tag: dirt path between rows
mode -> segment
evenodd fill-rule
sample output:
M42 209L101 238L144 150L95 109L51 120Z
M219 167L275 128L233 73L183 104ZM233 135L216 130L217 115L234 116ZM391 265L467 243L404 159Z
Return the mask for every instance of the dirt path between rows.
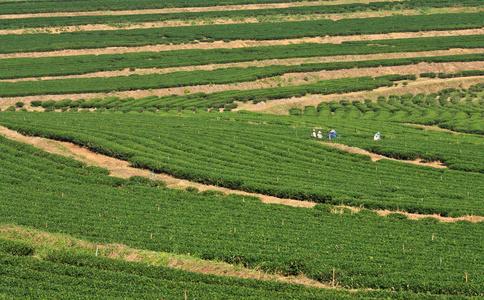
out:
M165 14L189 12L231 11L244 10L252 10L271 9L297 7L327 5L337 5L355 3L391 2L398 2L402 0L325 0L321 1L303 1L299 2L277 3L255 4L232 5L201 7L188 7L172 8L152 9L130 10L106 11L65 12L36 13L18 14L6 14L0 15L0 20L13 19L40 18L55 17L67 17L90 16L136 15L151 14Z
M256 103L246 102L248 103L237 102L238 106L234 111L239 111L243 110L255 112L267 113L281 115L289 115L289 108L299 108L303 109L306 106L316 106L322 102L326 102L342 100L362 100L366 99L375 100L380 96L401 95L408 94L431 93L438 92L446 88L467 88L475 84L484 83L484 77L480 76L474 77L457 78L445 79L438 79L420 78L415 81L408 82L406 85L399 84L392 87L384 87L369 91L364 91L340 94L322 95L308 95L301 97L297 97L281 99L271 101Z
M330 56L302 58L276 59L242 62L202 65L162 68L147 68L133 69L127 68L122 70L97 72L76 75L56 76L32 77L12 79L1 79L0 82L14 82L38 80L70 79L77 78L110 77L155 74L163 74L182 71L196 71L200 70L207 71L226 68L234 68L263 67L277 65L284 65L289 66L314 63L326 63L337 62L360 61L370 60L393 59L422 57L443 56L471 54L477 54L484 53L484 48L479 48L475 49L455 49L419 52L389 53L362 55L352 55Z
M38 52L30 52L8 53L0 54L0 59L15 58L57 57L62 56L89 55L114 54L118 54L142 52L156 52L180 50L195 49L234 49L251 47L272 46L310 43L325 44L323 43L338 44L351 41L366 41L413 38L428 37L440 37L453 36L476 35L484 34L484 28L479 28L475 29L456 30L438 31L408 32L401 32L382 34L356 35L342 36L331 36L308 38L282 39L278 40L246 40L205 42L185 44L163 44L142 46L130 47L114 47L87 49L73 49Z
M267 78L254 81L228 84L203 85L157 89L138 90L106 93L86 93L54 95L46 95L15 97L0 97L0 108L6 108L20 101L29 104L33 101L41 101L52 100L57 101L65 99L77 100L82 99L88 99L113 96L123 98L139 98L153 96L185 95L188 93L211 93L232 90L248 90L309 84L324 80L368 76L374 77L388 75L397 74L418 75L425 72L437 72L451 73L466 70L480 70L484 69L484 62L462 62L460 63L423 63L412 65L386 67L351 69L298 73L288 73L281 76ZM269 102L274 102L281 103L278 99Z
M265 17L264 16L231 18L225 17L200 19L182 20L175 20L117 24L93 24L65 26L39 27L15 29L0 29L0 35L7 35L38 34L43 33L56 34L70 32L105 31L143 29L169 27L181 27L211 25L242 24L269 23L296 21L321 20L324 19L336 21L344 19L374 18L379 17L386 17L398 15L410 16L446 13L463 13L484 11L484 8L474 7L452 7L450 8L439 8L429 9L424 12L421 10L416 9L381 11L371 11L331 14L285 15L272 15Z
M320 142L328 147L334 148L344 152L362 155L370 157L371 161L376 162L382 160L389 160L404 163L435 168L442 169L447 169L447 166L440 162L441 161L426 162L421 159L409 160L401 160L374 153L357 147L348 146L348 145L331 142Z
M443 128L436 125L425 125L409 123L402 123L405 125L410 127L422 129L426 131L433 131L449 133L455 135L466 135L467 133L455 131Z
M484 217L480 216L473 216L471 215L459 217L446 217L436 214L423 214L409 213L405 211L397 210L372 210L382 217L386 217L392 214L398 214L406 216L409 220L420 220L428 218L433 218L445 223L452 223L461 221L465 221L469 222L474 223L484 222ZM359 213L363 208L351 206L342 205L338 205L333 208L332 212L336 214L342 214L349 210L352 214Z
M2 126L0 126L0 135L16 141L31 145L47 152L75 159L91 166L95 166L107 169L110 173L110 176L118 177L127 179L133 176L139 176L164 182L168 188L183 189L190 187L196 188L200 191L217 191L226 194L232 194L259 198L263 203L284 205L293 207L304 208L312 208L318 204L314 202L290 199L286 199L255 193L251 193L238 190L234 190L217 186L207 185L176 178L167 174L156 174L150 171L131 167L128 162L93 152L87 149L68 142L64 142L38 137L26 136ZM480 216L464 216L456 218L446 217L438 215L432 215L414 214L400 211L396 212L387 210L374 210L379 216L385 216L391 213L399 213L404 215L411 219L433 218L445 222L467 221L473 223L484 222L484 217ZM345 206L335 206L335 212L340 208L349 207L352 212L358 212L361 208Z

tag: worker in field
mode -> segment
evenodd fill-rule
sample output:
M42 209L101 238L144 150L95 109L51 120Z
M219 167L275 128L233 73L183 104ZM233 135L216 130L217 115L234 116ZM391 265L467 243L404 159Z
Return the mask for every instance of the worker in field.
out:
M328 134L328 139L331 140L336 139L337 135L337 132L333 129L331 129Z
M312 137L315 138L317 138L317 134L315 129L313 129L312 133Z
M381 139L381 134L382 133L379 132L375 133L374 137L374 141L380 141Z
M319 139L323 139L323 135L321 131L322 130L318 130L317 134L317 138Z

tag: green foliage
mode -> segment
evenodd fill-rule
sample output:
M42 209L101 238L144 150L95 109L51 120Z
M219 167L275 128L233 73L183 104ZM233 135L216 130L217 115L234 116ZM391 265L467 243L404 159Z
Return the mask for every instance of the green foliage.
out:
M29 245L22 242L9 240L0 238L0 257L2 254L6 254L18 256L30 256L34 254L34 249L30 246Z
M198 94L186 89L186 95L137 99L100 98L88 100L34 101L30 105L50 111L72 111L61 113L27 113L21 101L0 112L0 123L24 133L69 141L107 155L129 161L131 165L198 182L269 195L320 202L314 209L263 204L256 197L228 195L213 191L167 189L163 183L136 176L126 180L109 176L109 171L47 153L0 137L0 223L24 225L51 233L64 233L94 243L113 243L141 249L189 255L285 275L303 275L353 291L318 289L261 281L218 277L95 257L93 253L51 252L41 257L34 246L0 237L0 297L56 299L106 298L165 299L310 299L482 297L483 223L456 222L447 224L432 220L411 221L396 212L384 218L364 208L386 209L451 216L484 215L483 86L478 84L466 90L448 89L435 94L381 97L378 101L343 101L290 109L291 117L227 112L237 107L237 102L258 102L315 94L344 93L393 86L398 81L416 79L412 74L330 80L310 84L265 89ZM70 25L145 22L182 19L300 15L439 7L476 6L476 13L404 16L357 19L288 22L217 25L46 34L0 35L0 53L222 41L245 39L260 40L416 31L483 28L482 0L409 0L267 9L117 16L113 15L6 19L1 21L0 29ZM308 44L230 49L192 50L120 54L1 59L0 79L69 75L142 68L163 68L272 59L444 50L459 48L484 48L484 35L348 42L339 44ZM483 54L466 55L230 69L123 77L8 82L0 82L0 96L13 96L118 91L251 81L288 73L439 62L482 61ZM291 2L300 0L100 0L64 1L50 0L0 0L1 14L34 12L124 10L172 7ZM374 163L364 156L349 154L328 147L310 138L311 128L338 129L338 141L399 159L441 160L450 169L435 169L385 160ZM420 76L438 78L484 75L482 70L450 74L428 73ZM457 133L420 130L414 124L437 125ZM337 203L363 207L359 214L346 210L335 213ZM374 143L371 138L374 132L382 131L384 140Z
M467 90L447 89L435 94L425 95L424 94L395 96L380 99L376 102L369 102L355 101L344 105L340 102L321 103L318 107L317 119L321 118L337 127L342 128L346 127L347 121L358 122L361 127L353 131L345 132L345 137L339 142L359 147L394 158L411 160L419 158L428 161L442 161L450 168L459 170L484 173L483 141L481 136L453 133L439 133L434 131L424 130L415 131L412 125L396 127L388 130L392 123L408 123L428 125L437 125L443 128L480 135L484 134L484 124L483 119L484 109L482 100L483 94L482 84L474 86ZM384 134L384 141L375 144L369 137L378 130Z
M410 212L464 215L469 214L482 214L482 182L484 174L428 168L389 161L372 162L366 157L344 153L324 146L310 138L311 127L321 127L325 133L335 127L341 136L337 141L352 143L403 158L412 158L423 153L428 153L423 158L438 158L449 163L450 167L475 170L483 170L482 140L476 137L465 137L466 148L460 147L461 137L439 132L422 134L422 130L396 123L363 121L359 118L330 119L318 117L297 118L247 114L191 113L176 115L172 114L56 113L17 113L0 113L0 123L29 134L38 135L69 141L85 146L97 152L130 161L133 166L170 174L177 177L199 182L287 198L309 200L322 203L360 205L372 208L402 209ZM373 133L381 130L386 138L377 146L372 143Z
M263 40L286 39L308 37L367 34L388 33L392 32L464 29L479 28L484 25L484 12L466 13L425 15L409 16L395 16L359 19L344 19L336 21L326 20L318 20L291 22L280 22L277 27L271 23L208 25L125 30L103 31L77 32L54 34L39 34L5 35L0 36L0 53L26 52L89 48L98 48L120 46L135 46L159 44L179 44L197 41L204 42L242 40Z
M92 108L101 109L103 108L114 111L121 111L125 112L134 111L140 112L152 110L156 111L160 110L169 111L169 110L200 109L206 110L223 108L227 110L237 107L235 101L240 101L244 102L251 101L255 103L270 100L302 96L309 94L323 94L342 93L366 90L372 90L379 87L391 86L397 81L409 79L414 79L410 76L398 75L392 75L374 78L366 77L346 78L322 81L312 84L250 90L243 91L235 90L226 91L207 94L202 93L190 94L182 96L170 96L160 97L152 96L139 99L129 98L123 99L112 97L73 101L70 100L37 102L36 104L45 108L55 109L70 108ZM103 86L96 85L102 89Z
M466 89L444 89L438 93L425 95L425 94L412 95L392 96L380 98L377 102L368 102L354 101L349 105L344 107L337 102L325 103L321 103L318 107L318 115L325 118L332 117L340 119L344 119L349 117L366 120L372 120L387 121L428 125L437 125L443 128L467 133L484 135L484 130L483 115L484 111L483 104L484 88L484 84L478 84ZM448 76L455 75L450 73Z
M160 181L151 180L144 177L136 176L132 176L134 177L130 177L127 182L129 184L141 185L145 185L151 187L164 187L164 184Z
M156 267L101 258L91 255L66 252L54 252L45 259L40 260L35 258L17 257L0 254L0 262L3 268L0 274L0 288L3 296L38 298L101 299L113 298L134 299L148 298L157 299L181 299L185 297L192 299L334 299L403 298L410 299L440 299L438 295L380 290L370 291L355 291L309 288L298 285L293 285L264 281L215 276L192 273L161 267Z
M270 59L297 58L326 56L404 52L443 50L455 48L484 48L484 36L480 35L466 36L435 37L406 39L378 40L355 42L347 42L340 44L305 44L278 46L253 47L236 49L181 50L173 51L116 54L26 58L2 59L0 66L0 78L12 78L68 75L89 73L91 72L120 70L128 68L161 68L226 63Z
M433 72L425 72L427 73L422 73L421 72L420 77L432 78L436 78L437 76L437 74Z
M325 70L332 70L386 66L410 65L422 62L441 62L480 61L484 60L484 54L445 56L399 59L329 63L318 63L289 66L280 66L276 65L265 67L231 68L219 69L211 71L186 71L163 74L137 75L103 78L101 86L99 82L100 78L81 78L69 79L21 81L17 82L0 82L0 96L19 96L45 94L63 94L89 92L117 91L175 87L210 84L225 84L239 82L245 82L283 75L287 73L315 72ZM484 72L472 72L463 72L459 74L453 74L454 77L467 76L476 76ZM67 106L70 100L63 100L68 103L56 104L62 107ZM408 78L415 80L414 76Z
M482 3L478 0L469 0L456 2L454 1L414 0L412 1L356 3L334 5L320 5L284 8L248 10L222 11L190 12L158 14L124 15L119 16L115 15L64 17L51 17L19 19L7 19L2 21L0 28L5 29L28 28L55 26L71 26L91 24L129 24L145 22L167 21L172 20L192 20L214 18L241 18L298 15L313 15L326 14L345 13L361 11L374 11L402 9L431 8L437 8L457 6L480 6ZM109 10L115 10L118 6L120 1L116 1L113 6L109 6ZM61 7L57 6L53 10L59 10L66 9L64 5ZM94 5L84 9L92 9L97 6ZM156 2L156 4L163 6L163 3ZM213 2L206 4L211 6ZM33 9L39 9L38 5ZM18 10L11 13L18 13ZM2 9L6 9L5 4Z
M465 70L467 71L463 71L454 73L438 73L437 76L439 78L443 78L441 79L448 78L464 77L477 76L483 76L484 74L484 70Z
M68 233L76 237L95 242L124 244L135 248L186 254L208 259L222 260L268 271L295 274L302 272L313 278L325 281L331 279L334 269L336 283L341 287L397 290L403 294L381 291L370 292L373 297L410 297L413 293L480 296L483 280L480 271L483 225L461 222L452 224L381 217L369 212L337 214L330 213L330 207L307 209L264 204L250 197L224 196L213 193L194 193L147 186L143 184L117 185L118 181L89 169L74 161L47 154L31 147L0 138L0 211L3 222L33 227L46 231ZM46 290L45 297L63 296L71 298L78 293L117 296L162 294L164 298L171 298L171 293L183 294L185 288L195 297L196 290L210 298L240 293L245 297L253 292L256 298L301 298L322 297L331 291L309 289L266 282L260 282L191 274L184 272L70 254L55 253L48 256L47 261L1 255L0 289L5 293L41 293ZM58 291L57 286L69 287L68 291ZM468 274L468 282L463 281L464 274Z
M284 298L299 299L324 299L328 297L339 299L345 299L350 297L347 292L320 290L270 282L260 282L253 280L244 280L191 273L160 267L154 267L102 258L97 258L92 255L81 254L66 252L55 252L43 260L16 257L0 254L2 269L0 288L3 294L17 297L21 295L31 298L59 298L80 299L96 297L100 299L113 298L144 298L183 299L184 296L199 299L221 299L245 297L256 299ZM363 292L362 296L368 294Z

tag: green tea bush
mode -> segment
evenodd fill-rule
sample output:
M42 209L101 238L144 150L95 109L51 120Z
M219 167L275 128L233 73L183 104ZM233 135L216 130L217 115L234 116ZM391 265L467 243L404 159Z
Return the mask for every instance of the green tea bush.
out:
M2 254L1 253L18 256L30 256L34 254L34 248L25 243L17 241L8 240L6 239L0 238L0 255Z
M227 196L211 191L197 193L168 189L109 177L72 160L50 154L0 137L0 188L2 192L0 206L3 222L23 225L51 232L62 232L95 243L117 243L140 249L186 254L201 258L237 263L262 270L290 274L302 274L323 281L335 279L339 287L355 289L373 289L380 296L410 297L414 293L437 294L441 296L479 296L482 283L479 268L481 225L461 222L447 224L433 221L415 221L395 217L385 218L369 212L334 214L331 206L322 206L312 209L263 204L257 199L245 196ZM58 283L64 287L68 284L72 297L88 291L97 291L96 295L138 295L136 291L171 298L170 291L180 294L180 284L194 293L194 287L200 287L201 296L213 290L231 294L243 288L238 295L247 296L252 287L270 298L308 298L303 287L288 286L287 295L283 285L266 282L222 278L94 257L83 254L51 252L45 260L1 254L0 289L6 293L19 293L28 287L37 293L46 292L48 296L58 295ZM256 119L244 113L242 123L258 121L279 122L281 127L290 118ZM444 177L447 192L454 189L455 172L445 172ZM427 182L433 179L425 169L405 168L411 178L423 172ZM268 140L260 136L267 126L253 124L251 128L264 127L256 133L260 140L251 145L268 145ZM397 164L389 164L399 179L398 187L402 187L406 179ZM444 206L444 193L430 181L432 188L428 195L440 195L440 205ZM358 185L358 178L350 176L349 169L341 164L352 185ZM359 158L345 156L352 167L357 167ZM315 162L308 160L321 172L324 166L322 160ZM218 121L231 123L234 115L230 114ZM368 171L362 176L369 184L373 179ZM466 180L472 187L474 174L466 174ZM297 149L304 149L309 145L298 140ZM101 118L108 114L76 114ZM136 117L140 114L114 114L123 117ZM462 206L469 201L463 196L459 201ZM328 293L327 289L318 289L310 292ZM257 158L259 152L253 147L252 157ZM385 175L385 163L377 167ZM278 140L283 135L268 132ZM464 273L468 274L468 283L461 279ZM338 169L334 168L331 178L336 178ZM332 157L332 152L324 151L325 157ZM72 115L67 112L46 115ZM372 198L384 207L386 202ZM213 130L221 129L211 121ZM421 177L411 183L425 182ZM285 158L278 156L279 164ZM391 291L398 290L401 296ZM96 132L103 132L99 126ZM261 294L254 294L258 300Z

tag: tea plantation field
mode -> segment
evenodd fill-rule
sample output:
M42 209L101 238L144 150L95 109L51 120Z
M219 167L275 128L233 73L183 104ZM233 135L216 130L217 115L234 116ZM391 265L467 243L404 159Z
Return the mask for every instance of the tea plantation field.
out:
M484 2L477 0L318 0L164 0L0 0L0 299L484 299Z
M301 273L323 282L331 280L334 267L339 286L354 288L394 289L416 293L423 292L462 295L478 295L483 284L479 263L482 244L478 241L483 225L465 222L446 224L435 221L411 221L397 216L384 218L370 212L333 214L329 205L322 205L312 209L306 209L266 205L253 198L171 190L142 181L129 181L108 177L102 170L85 166L69 159L62 158L1 138L2 185L0 190L4 196L1 207L4 222L37 228L45 231L66 233L98 243L122 243L136 248L187 254L207 259L216 259L288 275ZM83 267L85 262L71 259L66 264ZM471 280L467 282L461 279L467 271ZM57 272L62 272L64 260L54 263L62 263ZM117 265L107 266L100 269L116 269Z
M73 142L102 153L129 161L135 166L169 174L198 182L282 197L313 201L323 203L361 205L373 208L403 209L414 212L449 215L482 214L481 204L483 192L481 182L484 178L482 173L484 162L482 155L483 139L479 136L453 136L446 133L430 132L423 135L419 129L388 123L363 121L359 119L352 123L347 117L344 122L336 121L317 121L312 118L302 121L298 119L251 116L225 114L221 116L204 113L175 115L92 113L16 113L0 114L0 123L23 133ZM356 157L329 149L310 137L311 125L327 128L338 127L342 142L348 141L349 145L365 145L364 140L369 140L375 130L383 127L388 138L377 146L383 148L378 152L392 152L393 156L404 157L420 156L426 158L437 157L450 164L451 170L440 170L411 166L396 162L382 161L375 164L365 157ZM399 154L403 141L406 147ZM346 181L347 176L354 178L351 182ZM459 143L466 143L462 148Z

